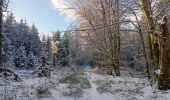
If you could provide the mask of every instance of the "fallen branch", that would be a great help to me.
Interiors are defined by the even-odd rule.
[[[144,88],[145,88],[145,87],[150,85],[150,83],[149,83],[145,85],[144,85],[141,87],[139,87],[133,90],[135,92],[136,92]]]

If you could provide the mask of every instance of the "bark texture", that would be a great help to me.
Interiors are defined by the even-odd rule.
[[[155,32],[156,29],[154,23],[153,15],[151,5],[151,1],[149,0],[142,0],[142,4],[144,13],[147,20],[149,30],[149,34],[148,34],[149,36],[150,52],[152,64],[153,69],[156,70],[158,69],[159,63],[159,42],[157,34]]]
[[[161,45],[160,52],[160,72],[161,72],[158,77],[158,88],[162,90],[170,89],[170,29],[168,29],[168,27],[170,23],[170,15],[169,18],[166,16],[163,18],[164,24],[161,25],[161,32],[162,30],[161,36],[161,40],[160,47]],[[169,22],[168,21],[169,19]]]
[[[3,16],[3,6],[4,0],[0,0],[0,67],[2,67],[2,59],[3,61],[2,56],[2,30]]]

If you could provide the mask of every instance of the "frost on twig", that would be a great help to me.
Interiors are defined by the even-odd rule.
[[[162,74],[161,69],[159,69],[155,71],[155,74],[159,76],[160,75]]]
[[[165,24],[164,17],[165,19],[166,15],[164,15],[161,20],[158,21],[158,24],[163,25],[161,24]]]

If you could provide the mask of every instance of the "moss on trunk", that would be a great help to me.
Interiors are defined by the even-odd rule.
[[[159,76],[158,77],[158,88],[162,90],[170,89],[170,31],[168,29],[168,18],[165,16],[163,19],[163,20],[165,23],[161,25],[161,31],[162,29],[161,37],[160,48],[161,46],[160,51],[160,68],[161,72]]]

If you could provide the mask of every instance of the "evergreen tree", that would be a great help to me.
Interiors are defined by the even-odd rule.
[[[21,45],[19,48],[19,51],[18,49],[16,53],[16,57],[15,61],[16,67],[21,68],[19,69],[24,69],[28,68],[28,61],[26,52],[25,47]]]
[[[14,25],[16,25],[16,21],[13,13],[11,12],[7,17],[3,24],[3,32],[6,33],[12,33],[12,31],[16,30],[14,29]]]
[[[44,34],[42,37],[42,42],[46,42],[47,40],[46,36]]]
[[[4,55],[5,59],[4,57],[5,65],[9,68],[14,68],[15,64],[14,63],[14,49],[15,49],[13,45],[12,44],[13,38],[14,40],[13,35],[14,30],[15,32],[15,28],[14,26],[16,25],[16,21],[12,12],[7,16],[7,17],[3,24],[3,47]]]
[[[38,66],[37,75],[39,77],[49,77],[50,75],[50,69],[46,62],[46,58],[44,57],[42,57],[42,64],[39,68]]]
[[[36,62],[41,63],[41,49],[42,45],[40,39],[38,35],[39,34],[38,30],[34,24],[30,27],[28,25],[26,21],[26,20],[21,19],[19,23],[15,21],[15,19],[13,13],[10,13],[4,21],[3,30],[4,28],[4,33],[3,35],[4,39],[3,48],[5,55],[5,59],[7,66],[11,67],[26,68],[30,67],[34,67],[38,66],[36,65],[33,66],[30,62],[28,67],[28,63],[30,60],[32,64],[33,63]],[[37,60],[38,58],[38,62]]]
[[[51,37],[47,36],[47,46],[46,44],[47,52],[47,60],[50,61],[52,60],[52,52],[51,48],[52,50],[51,45]]]
[[[60,41],[60,37],[61,35],[60,31],[56,31],[58,32],[53,32],[53,34],[52,38],[54,42],[59,41]]]
[[[30,49],[29,44],[29,40],[30,42],[29,35],[29,27],[26,21],[25,19],[25,22],[22,18],[19,23],[16,27],[16,32],[14,36],[14,46],[16,47],[20,47],[22,43],[23,46],[25,46],[27,54],[28,52],[29,54],[29,47]]]
[[[60,61],[60,63],[64,66],[68,66],[69,64],[69,60],[70,48],[70,44],[69,37],[70,37],[68,32],[65,32],[62,38],[59,49],[60,53],[59,51]]]
[[[9,35],[12,35],[9,33],[5,33],[3,39],[4,37],[3,41],[4,39],[3,43],[3,47],[4,55],[5,59],[4,57],[5,65],[9,68],[14,68],[15,64],[14,61],[14,57],[15,53],[14,55],[14,49],[15,49],[13,45],[12,47],[11,39],[10,41]]]
[[[31,34],[30,39],[30,51],[31,51],[35,54],[33,55],[40,56],[41,56],[41,47],[42,45],[40,39],[38,35],[39,35],[39,33],[35,25],[33,24],[31,28],[31,31],[30,36]]]
[[[62,42],[63,48],[63,57],[65,57],[69,56],[69,49],[70,45],[69,40],[69,33],[65,32],[67,33],[64,33],[64,34]]]
[[[34,55],[32,51],[31,51],[28,56],[28,62],[29,60],[28,65],[28,67],[31,68],[37,68],[39,65],[40,64],[37,57]]]

